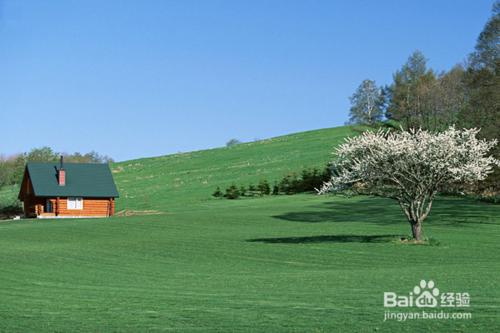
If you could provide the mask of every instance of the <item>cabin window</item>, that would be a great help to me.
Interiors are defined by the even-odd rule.
[[[68,197],[67,202],[67,209],[70,210],[79,210],[83,209],[83,198],[79,197]]]

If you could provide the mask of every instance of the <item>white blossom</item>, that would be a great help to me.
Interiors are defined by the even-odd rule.
[[[494,164],[500,166],[500,162],[492,156],[488,156],[488,152],[495,146],[496,140],[490,141],[478,139],[477,135],[480,129],[468,129],[458,130],[451,126],[448,130],[440,133],[433,133],[423,130],[415,130],[395,132],[380,130],[378,132],[366,131],[362,135],[346,139],[345,143],[339,146],[336,151],[336,160],[332,163],[333,177],[319,190],[320,194],[341,189],[347,185],[359,182],[367,186],[389,188],[387,195],[398,200],[400,205],[411,224],[419,228],[421,223],[427,216],[431,208],[434,196],[443,186],[452,183],[468,183],[483,180],[493,171]]]

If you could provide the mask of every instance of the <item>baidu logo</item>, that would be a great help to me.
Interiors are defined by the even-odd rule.
[[[452,293],[448,292],[442,293],[437,287],[433,280],[425,281],[427,280],[421,280],[419,284],[414,287],[407,295],[400,295],[394,292],[384,292],[384,307],[410,307],[425,308],[448,307],[468,307],[470,303],[470,295],[467,293]]]
[[[420,319],[434,319],[438,320],[449,319],[453,320],[462,319],[472,319],[472,313],[465,311],[470,305],[470,295],[466,292],[444,292],[437,288],[436,283],[432,280],[422,280],[406,294],[399,294],[395,292],[384,292],[384,307],[386,308],[384,314],[384,321],[391,320],[402,321]]]

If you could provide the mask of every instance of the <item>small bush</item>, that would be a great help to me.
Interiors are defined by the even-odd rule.
[[[240,191],[240,195],[242,196],[246,196],[247,192],[246,188],[243,186],[241,186],[239,190]]]
[[[212,196],[216,197],[217,198],[223,197],[223,193],[218,185],[216,189],[213,193]]]
[[[259,194],[258,188],[254,185],[253,184],[249,184],[247,192],[247,196],[251,197],[255,196]]]
[[[272,195],[279,195],[279,187],[277,183],[278,182],[274,182],[274,183],[272,191]]]
[[[237,198],[240,196],[247,196],[251,197],[257,195],[262,196],[271,194],[276,195],[285,194],[289,195],[306,192],[313,192],[321,187],[323,183],[329,180],[331,176],[331,171],[329,167],[327,167],[322,171],[316,168],[310,169],[305,169],[301,171],[300,176],[296,173],[291,173],[285,176],[278,182],[274,182],[272,189],[269,182],[266,178],[260,181],[257,186],[250,184],[247,189],[243,186],[239,188],[234,184],[226,190],[224,197],[231,199]]]
[[[282,179],[279,184],[279,189],[280,193],[283,193],[288,195],[296,193],[295,192],[294,185],[296,182],[296,175],[294,174],[289,174]]]
[[[267,180],[261,180],[258,185],[258,188],[257,186],[260,195],[269,195],[271,191],[271,190],[270,186]]]
[[[233,147],[237,145],[241,144],[241,140],[240,142],[238,139],[232,138],[234,139],[230,139],[226,144],[226,147]]]
[[[227,187],[226,192],[224,195],[225,198],[230,199],[238,199],[240,196],[240,192],[236,185],[234,184],[228,188]]]
[[[290,195],[293,194],[307,192],[312,192],[321,187],[323,183],[329,180],[331,176],[331,172],[328,166],[321,172],[318,168],[308,169],[303,169],[299,177],[296,173],[289,174],[282,178],[278,185],[278,192]]]

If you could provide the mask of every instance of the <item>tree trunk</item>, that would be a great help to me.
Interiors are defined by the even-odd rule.
[[[399,202],[401,208],[405,214],[409,223],[410,223],[414,240],[418,241],[422,241],[422,222],[426,219],[429,214],[432,207],[433,200],[435,192],[431,192],[430,194],[425,197],[412,200],[405,201],[400,199]]]
[[[411,225],[412,231],[412,235],[415,241],[421,241],[422,231],[422,224],[419,222],[412,222]]]

